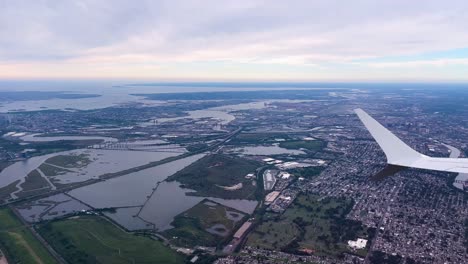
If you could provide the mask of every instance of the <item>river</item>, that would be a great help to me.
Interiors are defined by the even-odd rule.
[[[49,136],[51,137],[43,136],[38,136],[41,134],[31,134],[24,136],[20,137],[21,140],[28,142],[48,142],[64,140],[102,140],[106,142],[114,142],[118,141],[116,138],[99,136]]]
[[[33,157],[25,160],[16,162],[0,172],[0,188],[7,186],[15,182],[19,181],[16,185],[17,191],[11,194],[14,199],[16,193],[22,190],[21,186],[24,182],[27,175],[32,171],[36,169],[48,159],[55,156],[64,155],[78,155],[83,154],[87,156],[91,162],[85,166],[77,168],[65,168],[67,172],[54,176],[48,176],[46,180],[51,180],[58,183],[63,184],[85,181],[107,173],[111,173],[143,165],[152,162],[161,160],[170,157],[179,155],[182,153],[172,152],[166,152],[162,151],[158,152],[114,150],[84,149],[77,149]]]
[[[459,189],[464,190],[463,185],[461,182],[468,181],[468,173],[459,173],[455,179],[453,186],[454,186]],[[461,152],[460,150],[452,146],[446,144],[442,144],[449,149],[450,153],[449,157],[452,158],[457,158],[460,156]]]

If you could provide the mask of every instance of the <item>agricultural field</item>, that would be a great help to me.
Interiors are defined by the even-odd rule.
[[[256,187],[251,180],[245,178],[246,174],[254,172],[260,164],[254,161],[232,156],[218,154],[214,154],[205,157],[192,164],[168,178],[171,181],[175,180],[181,183],[186,187],[195,191],[190,195],[216,197],[228,199],[255,199],[255,195]]]
[[[0,209],[0,246],[7,256],[10,263],[25,263],[23,264],[32,263],[56,263],[56,261],[33,235],[28,228],[19,221],[10,209],[3,208],[5,209]]]
[[[205,199],[193,207],[177,216],[175,218],[172,224],[173,228],[164,232],[165,236],[170,239],[172,243],[180,246],[191,247],[198,245],[209,246],[215,246],[225,238],[228,238],[245,219],[246,214],[231,208],[226,207],[207,199]]]
[[[166,246],[161,242],[147,237],[135,235],[122,230],[107,220],[98,216],[81,216],[62,220],[49,222],[40,226],[39,231],[42,235],[54,248],[64,258],[71,263],[162,263],[166,264],[177,263],[184,263],[185,258]]]
[[[303,250],[310,250],[316,255],[338,256],[344,252],[349,252],[347,245],[347,240],[354,240],[359,237],[367,239],[371,236],[373,231],[363,227],[360,222],[345,219],[346,215],[353,206],[353,201],[340,198],[322,198],[316,195],[300,195],[288,209],[280,216],[269,213],[264,216],[264,220],[250,235],[247,241],[247,245],[260,248],[282,250],[291,252],[295,252]],[[366,254],[365,250],[357,253]]]

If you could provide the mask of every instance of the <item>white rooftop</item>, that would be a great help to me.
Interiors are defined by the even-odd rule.
[[[356,249],[360,249],[365,248],[367,244],[367,240],[365,239],[358,238],[356,241],[350,240],[349,239],[348,244],[351,248]]]

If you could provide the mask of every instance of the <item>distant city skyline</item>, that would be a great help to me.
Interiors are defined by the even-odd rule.
[[[0,0],[0,79],[125,79],[164,80],[297,81],[400,81],[422,82],[439,81],[468,82],[468,1],[405,1],[401,0],[385,1],[259,1],[255,0],[219,1],[174,0],[170,1],[142,1],[120,0],[85,1],[16,1]]]

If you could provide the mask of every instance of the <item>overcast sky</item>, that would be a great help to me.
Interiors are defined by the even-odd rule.
[[[468,81],[468,1],[396,0],[387,1],[369,0],[278,1],[234,0],[190,0],[180,1],[96,0],[92,1],[64,0],[0,0],[0,78],[7,79],[36,78],[115,78],[197,80],[319,80],[342,81],[351,80],[428,81],[432,80],[453,81]]]

